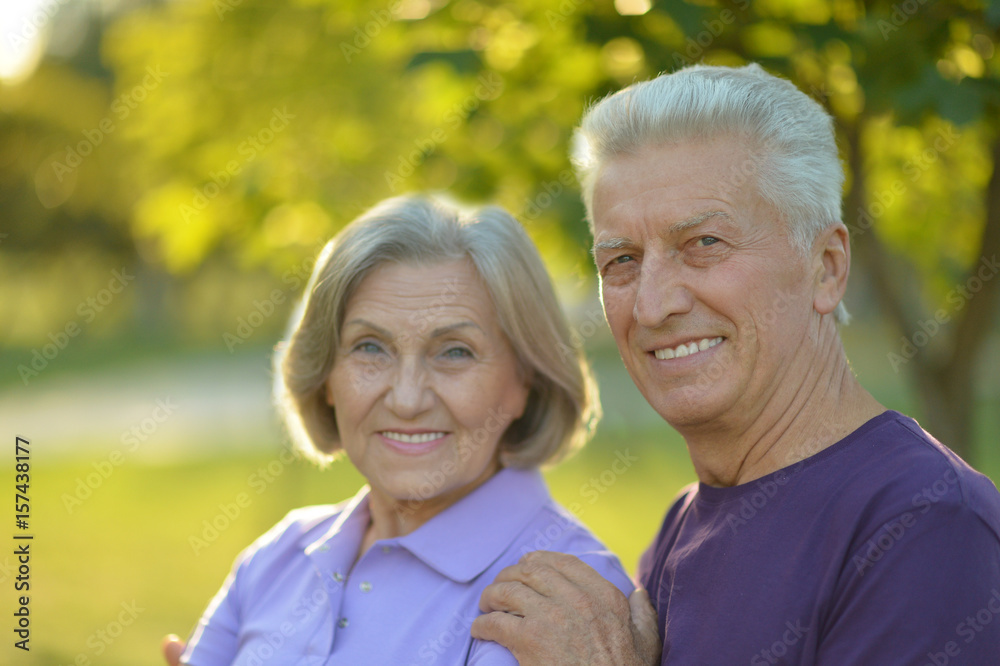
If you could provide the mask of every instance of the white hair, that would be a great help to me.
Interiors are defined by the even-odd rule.
[[[733,136],[747,143],[748,158],[730,174],[728,183],[736,189],[752,178],[762,198],[775,207],[785,220],[793,245],[805,255],[820,232],[840,220],[844,174],[835,141],[832,118],[820,105],[788,81],[768,74],[757,63],[738,68],[696,65],[630,86],[601,100],[587,111],[577,133],[574,160],[582,186],[588,221],[593,232],[592,204],[595,181],[601,165],[618,155],[634,153],[644,145]],[[834,312],[836,322],[846,324],[850,317],[841,301]]]

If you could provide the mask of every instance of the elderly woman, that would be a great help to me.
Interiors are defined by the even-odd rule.
[[[501,645],[473,640],[468,633],[483,589],[504,569],[534,549],[576,554],[628,595],[633,587],[617,559],[577,520],[552,500],[537,467],[557,460],[587,439],[598,416],[595,387],[583,358],[573,349],[568,328],[538,253],[520,225],[506,211],[490,207],[467,216],[446,205],[419,198],[397,198],[383,202],[346,227],[322,252],[287,341],[276,358],[277,399],[296,445],[322,463],[342,451],[369,482],[353,499],[337,504],[296,509],[242,553],[190,639],[181,661],[195,666],[275,664],[517,664]]]

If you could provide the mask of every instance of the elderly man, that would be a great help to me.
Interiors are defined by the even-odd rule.
[[[850,263],[849,239],[839,211],[843,178],[829,115],[797,88],[753,65],[744,68],[694,67],[632,86],[600,102],[585,116],[580,134],[587,149],[580,166],[605,312],[627,370],[647,400],[685,438],[699,481],[676,498],[638,570],[656,612],[641,590],[629,600],[572,556],[534,552],[503,572],[484,593],[472,635],[507,645],[522,664],[653,664],[679,664],[1000,665],[1000,497],[994,485],[906,417],[885,409],[854,379],[836,327],[848,317],[842,304]]]

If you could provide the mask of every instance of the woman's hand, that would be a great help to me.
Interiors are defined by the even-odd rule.
[[[161,649],[168,666],[181,666],[180,659],[186,645],[176,634],[170,634],[165,636],[161,644]]]

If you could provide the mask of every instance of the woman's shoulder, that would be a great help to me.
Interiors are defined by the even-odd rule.
[[[578,515],[551,499],[542,508],[526,535],[520,541],[518,549],[518,559],[528,552],[542,550],[564,553],[576,556],[614,584],[627,595],[634,589],[634,585],[618,557],[584,524]]]
[[[240,560],[267,560],[280,559],[293,553],[303,553],[309,544],[319,539],[331,529],[336,522],[350,512],[354,499],[349,499],[336,504],[315,505],[296,508],[291,510],[277,523],[246,548]]]

